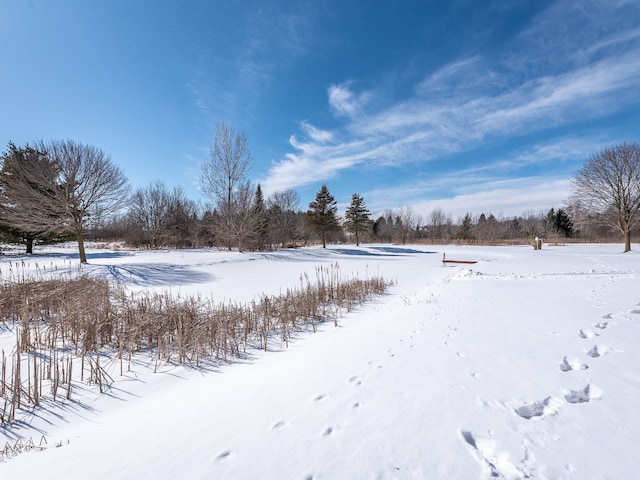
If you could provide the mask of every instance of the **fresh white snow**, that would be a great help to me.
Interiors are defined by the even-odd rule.
[[[539,252],[525,246],[485,247],[368,245],[361,247],[306,248],[266,253],[234,253],[205,250],[138,252],[92,248],[82,272],[120,282],[132,290],[151,289],[181,295],[200,294],[220,300],[242,302],[299,285],[302,273],[312,274],[318,265],[338,264],[343,277],[377,275],[398,281],[387,293],[334,322],[323,323],[317,333],[301,333],[288,346],[274,344],[271,352],[252,351],[247,359],[229,364],[211,363],[202,367],[164,365],[155,375],[152,354],[138,355],[131,371],[120,377],[117,362],[107,366],[115,381],[104,395],[94,385],[77,382],[71,401],[45,404],[10,427],[0,427],[1,445],[32,439],[36,445],[46,438],[45,448],[32,450],[0,463],[1,479],[147,479],[490,479],[628,479],[640,476],[640,256],[637,251],[621,254],[622,245],[546,245]],[[5,275],[11,262],[24,262],[23,270],[37,276],[76,274],[78,269],[73,246],[52,248],[30,257],[14,254],[0,255],[0,268]],[[0,346],[10,353],[16,332],[5,327],[0,328]],[[441,265],[444,252],[448,259],[477,260],[478,264]]]

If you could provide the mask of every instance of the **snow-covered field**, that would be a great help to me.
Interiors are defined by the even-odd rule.
[[[131,289],[169,290],[176,295],[200,294],[222,300],[244,301],[299,285],[301,273],[313,274],[316,265],[339,264],[342,275],[377,275],[398,281],[387,294],[340,319],[338,327],[325,322],[316,334],[301,334],[288,346],[268,352],[252,352],[250,358],[231,364],[213,364],[201,369],[166,365],[154,375],[152,359],[140,355],[131,372],[121,377],[112,365],[113,386],[103,395],[93,386],[79,384],[70,402],[45,405],[10,428],[0,427],[2,445],[21,438],[48,442],[43,450],[34,449],[0,464],[0,479],[309,479],[481,479],[485,478],[596,479],[640,479],[640,245],[623,255],[621,245],[545,245],[541,252],[525,246],[485,247],[367,245],[360,248],[344,246],[242,254],[203,250],[136,252],[90,249],[84,272],[121,282]],[[0,268],[5,272],[11,262],[24,262],[24,271],[60,275],[78,270],[74,249],[55,247],[32,257],[0,255]],[[16,335],[8,328],[0,328],[0,347],[12,349]],[[449,259],[478,260],[478,264],[441,266],[443,251]]]

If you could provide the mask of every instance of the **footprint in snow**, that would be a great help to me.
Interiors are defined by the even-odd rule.
[[[607,354],[611,349],[608,347],[604,345],[595,345],[585,353],[592,358],[597,358]]]
[[[609,322],[599,322],[594,324],[595,327],[602,330],[607,329],[609,326]]]
[[[557,414],[562,401],[552,397],[548,397],[541,401],[536,401],[529,403],[527,403],[513,410],[521,417],[528,420],[537,417]]]
[[[579,333],[578,335],[582,338],[586,339],[588,338],[592,338],[596,335],[592,330],[586,329],[580,329]]]
[[[462,437],[467,444],[473,448],[476,453],[484,463],[487,468],[488,472],[490,478],[530,478],[530,475],[509,461],[507,455],[496,448],[496,443],[493,439],[474,436],[471,432],[462,430],[461,433]],[[528,456],[528,451],[525,450],[525,460]]]
[[[348,381],[349,383],[354,385],[355,386],[360,386],[362,385],[362,381],[359,376],[353,376],[348,379]]]
[[[640,309],[633,309],[635,310],[631,310],[630,313],[633,314],[640,314]]]
[[[561,371],[567,372],[577,370],[585,370],[589,368],[588,365],[581,363],[575,358],[569,358],[565,356],[562,362],[559,367]]]
[[[592,384],[588,384],[584,389],[575,391],[573,390],[568,391],[565,395],[565,399],[570,403],[585,403],[595,399],[601,399],[603,391],[598,387]]]

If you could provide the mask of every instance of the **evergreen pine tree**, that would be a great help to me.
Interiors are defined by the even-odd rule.
[[[55,227],[56,218],[51,217],[51,225],[40,224],[34,225],[23,218],[24,212],[40,209],[41,194],[51,188],[55,181],[57,174],[56,168],[45,152],[30,146],[18,147],[13,142],[9,142],[7,151],[0,155],[0,241],[26,245],[26,254],[32,254],[34,244],[50,244],[68,241],[73,238],[68,233],[60,232]],[[21,196],[16,195],[17,190]]]
[[[356,242],[356,246],[359,246],[359,233],[366,232],[371,226],[370,213],[366,207],[364,200],[359,194],[356,193],[352,195],[352,200],[351,204],[346,211],[344,225],[347,231],[355,234]]]
[[[315,200],[309,204],[309,209],[306,214],[306,221],[308,226],[317,233],[321,235],[322,239],[323,248],[326,248],[326,234],[332,232],[338,232],[340,228],[336,214],[337,210],[336,201],[329,191],[326,185],[323,185],[316,195]]]
[[[258,184],[256,188],[254,199],[254,204],[253,208],[255,217],[255,235],[257,247],[260,250],[264,249],[267,243],[268,223],[267,210],[260,184]]]
[[[473,231],[473,221],[470,213],[467,213],[462,221],[457,233],[457,238],[464,240],[470,240],[475,238]]]
[[[555,216],[555,227],[558,233],[564,236],[569,238],[573,237],[574,231],[573,224],[569,216],[565,210],[561,208],[557,212]]]

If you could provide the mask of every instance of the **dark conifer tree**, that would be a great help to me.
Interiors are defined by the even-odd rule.
[[[474,239],[473,228],[473,223],[472,218],[470,213],[467,213],[463,219],[457,233],[457,239],[468,240]]]
[[[315,200],[309,204],[309,209],[306,214],[306,223],[313,231],[321,235],[323,248],[326,248],[326,237],[327,233],[336,232],[340,230],[338,219],[336,215],[337,211],[336,201],[329,191],[326,185],[323,185],[316,195]]]
[[[364,199],[358,194],[356,193],[352,195],[352,200],[351,204],[346,210],[344,226],[347,231],[355,234],[356,242],[356,246],[359,246],[359,234],[368,231],[371,225],[370,213],[366,207]]]
[[[267,245],[268,227],[267,210],[260,184],[258,184],[255,193],[254,202],[255,228],[256,247],[260,250],[264,249]]]
[[[58,231],[50,225],[29,221],[29,211],[33,210],[38,211],[45,207],[42,202],[47,200],[47,192],[53,193],[58,174],[55,164],[47,157],[46,153],[28,145],[24,147],[17,147],[14,143],[9,142],[7,151],[0,156],[0,238],[10,243],[17,243],[25,245],[27,254],[33,253],[34,244],[42,244],[62,242],[70,239],[69,235]],[[55,219],[51,218],[52,225]]]
[[[574,233],[574,229],[573,224],[569,216],[565,210],[561,208],[557,212],[555,216],[555,227],[558,233],[564,236],[569,238],[573,237]]]

